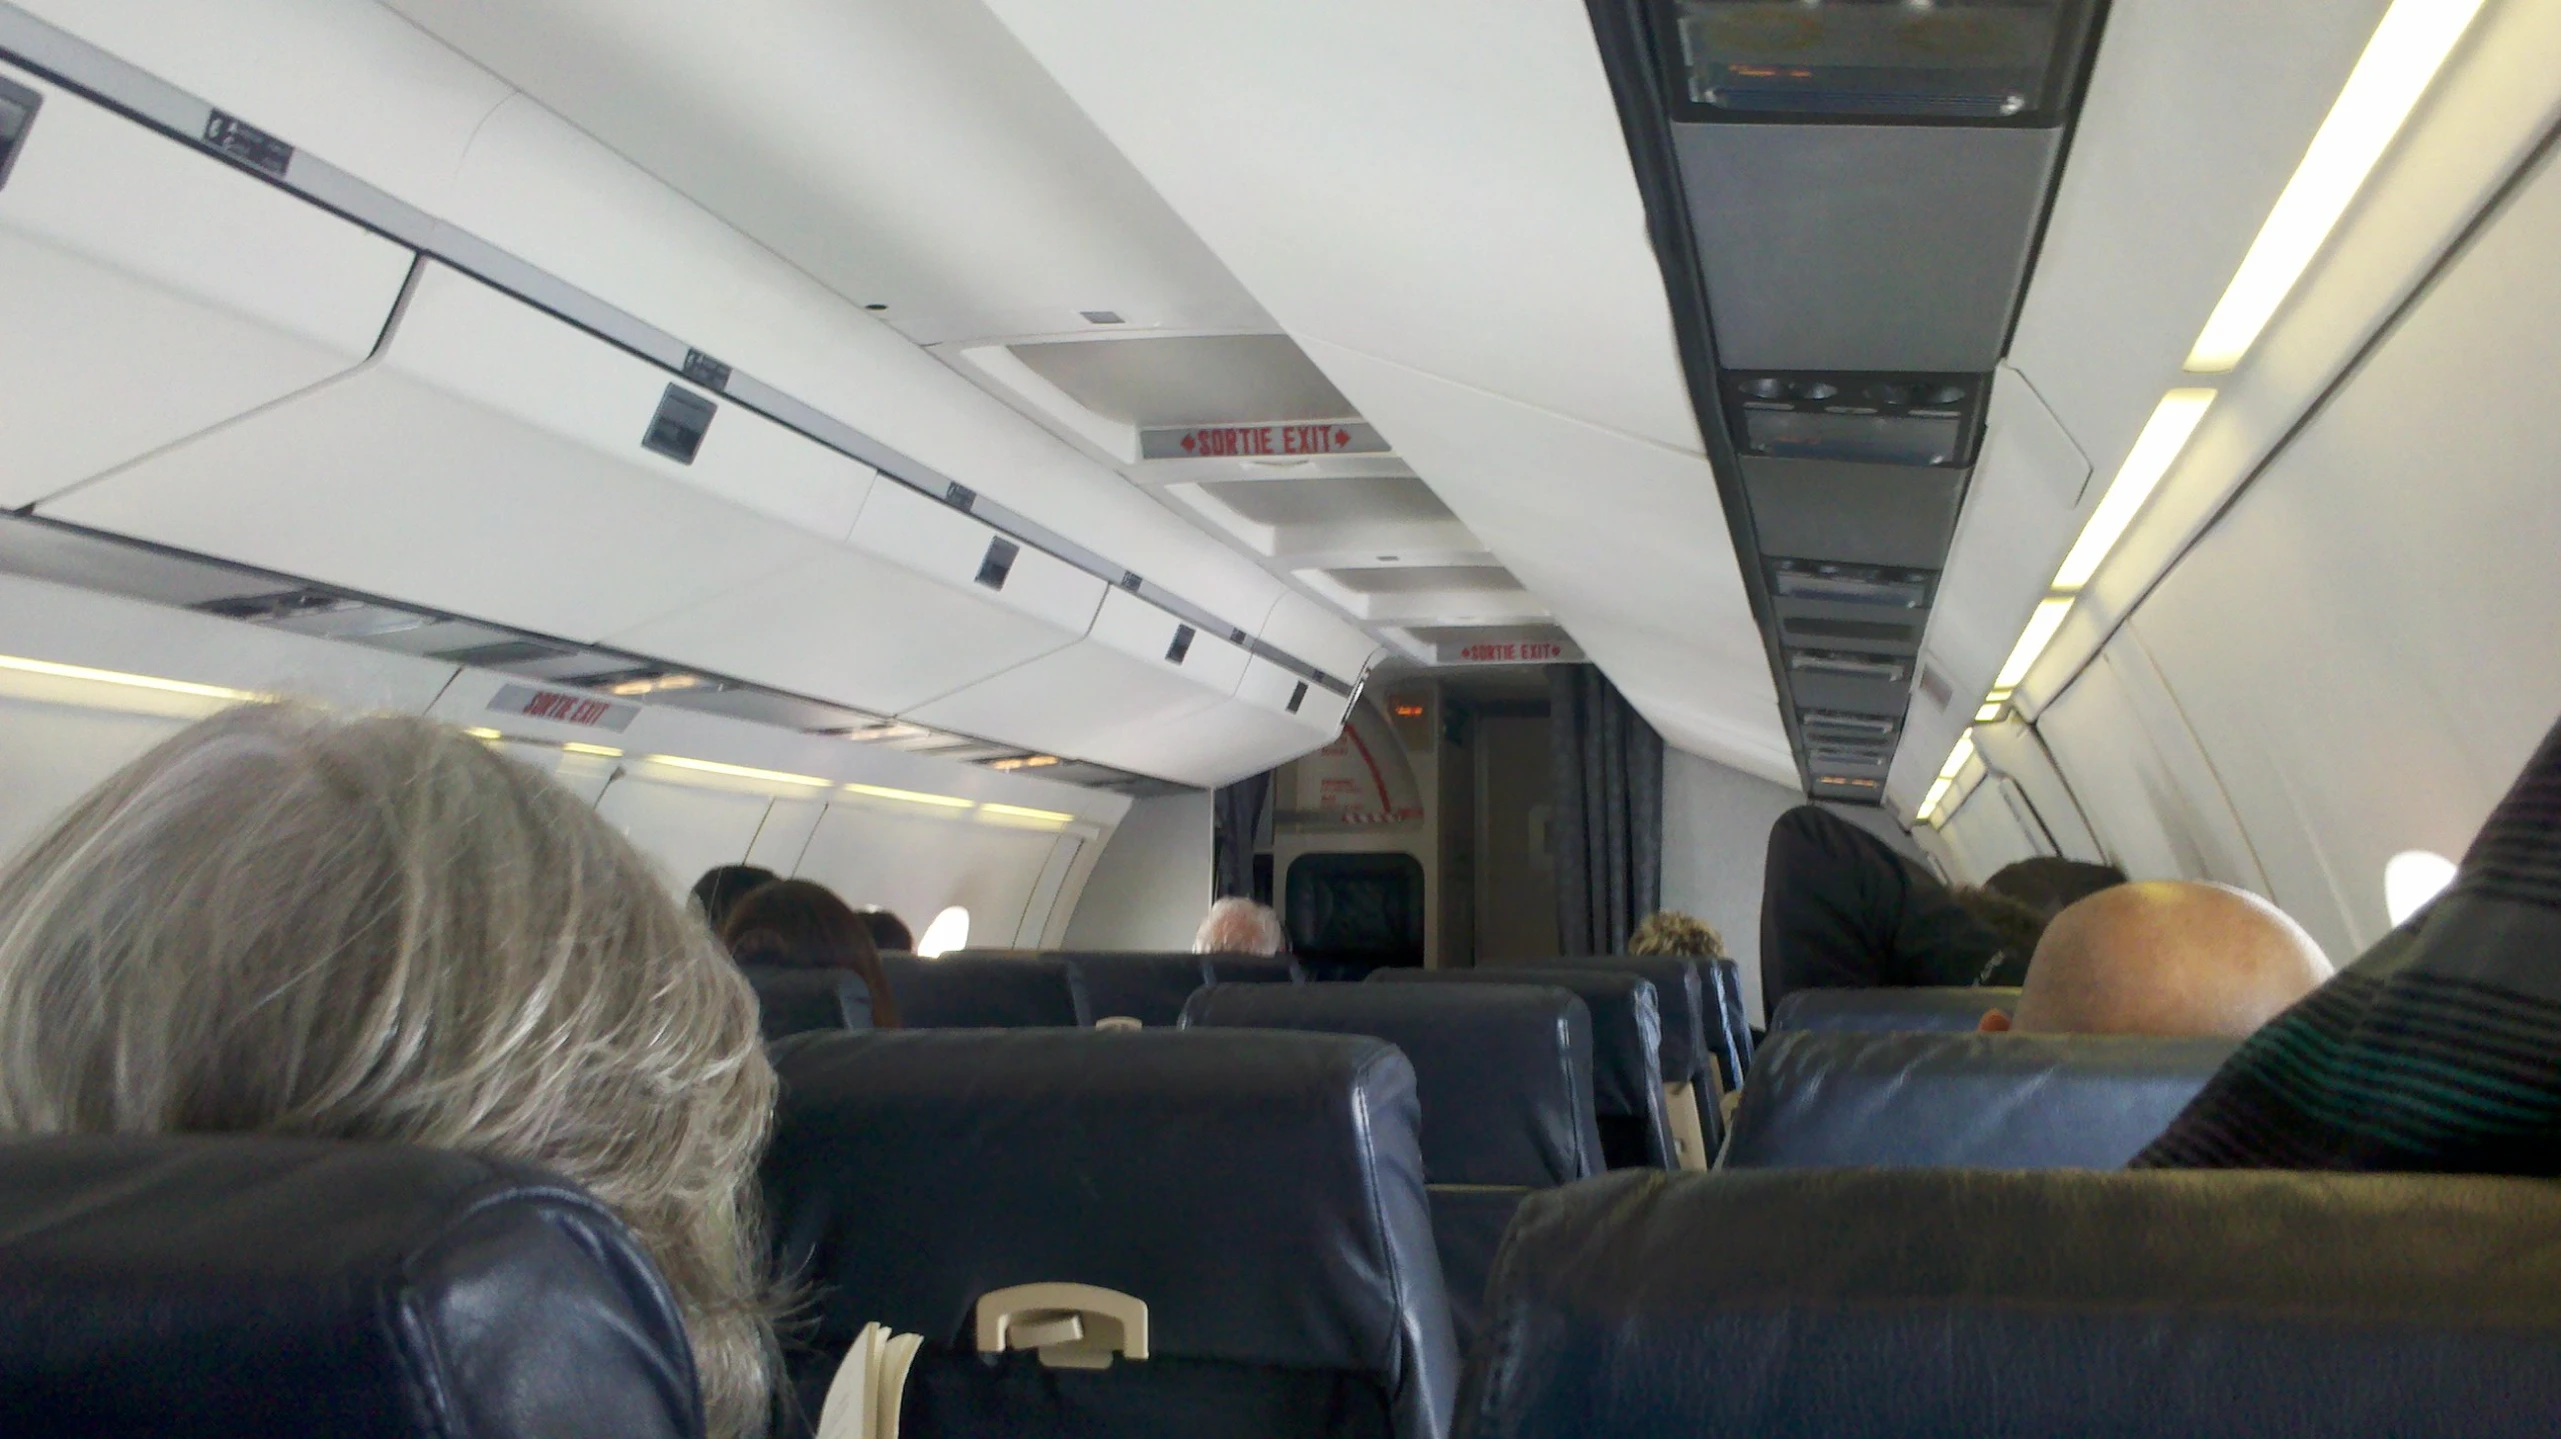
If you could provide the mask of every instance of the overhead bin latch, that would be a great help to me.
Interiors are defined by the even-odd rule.
[[[1115,1353],[1136,1361],[1148,1358],[1148,1309],[1144,1300],[1102,1287],[1066,1282],[1046,1282],[1014,1286],[983,1295],[976,1309],[976,1339],[979,1353],[994,1354],[1009,1350],[1036,1350],[1044,1367],[1098,1370],[1111,1367]]]

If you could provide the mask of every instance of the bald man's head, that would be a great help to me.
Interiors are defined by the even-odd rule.
[[[2016,1015],[2005,1025],[1988,1018],[1985,1027],[2063,1033],[2245,1036],[2329,978],[2333,968],[2315,940],[2273,904],[2233,887],[2206,883],[2166,881],[2117,885],[2067,906],[2047,926],[2029,966]]]

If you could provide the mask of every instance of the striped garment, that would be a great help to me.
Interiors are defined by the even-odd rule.
[[[2330,981],[2251,1037],[2168,1129],[2132,1162],[2136,1168],[2344,1169],[2523,1175],[2561,1175],[2561,724],[2556,726],[2478,835],[2449,890]]]

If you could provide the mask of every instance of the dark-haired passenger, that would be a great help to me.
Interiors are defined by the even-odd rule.
[[[730,912],[738,902],[755,889],[776,882],[779,877],[772,870],[745,864],[726,864],[713,867],[702,874],[691,888],[691,898],[714,934],[720,934]]]
[[[873,1028],[899,1028],[898,1010],[868,923],[828,887],[806,879],[778,880],[755,888],[730,909],[719,936],[739,965],[786,969],[843,969],[859,974],[870,993]]]
[[[868,928],[876,950],[881,953],[912,953],[915,941],[909,926],[895,913],[879,906],[868,906],[856,912]]]

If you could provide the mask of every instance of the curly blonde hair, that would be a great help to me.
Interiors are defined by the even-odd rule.
[[[1647,915],[1631,934],[1627,951],[1633,955],[1724,957],[1725,953],[1722,938],[1714,928],[1694,916],[1678,911],[1663,910]]]
[[[776,1092],[749,986],[627,842],[548,779],[430,721],[403,717],[342,718],[295,706],[255,705],[215,715],[163,743],[92,791],[0,875],[0,1132],[31,1134],[259,1133],[441,1146],[546,1166],[580,1183],[620,1214],[660,1267],[686,1319],[714,1436],[762,1434],[776,1359],[752,1187]]]

